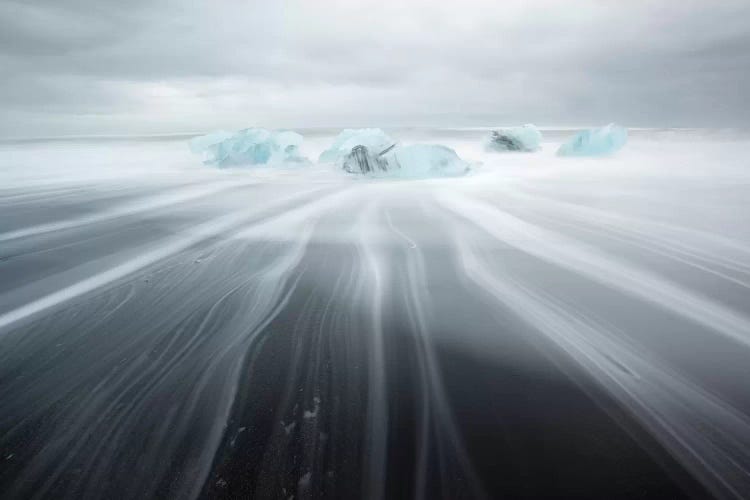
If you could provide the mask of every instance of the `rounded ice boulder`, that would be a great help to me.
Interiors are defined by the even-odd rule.
[[[454,150],[442,145],[416,144],[415,145],[399,146],[392,147],[381,153],[374,153],[363,146],[355,146],[350,153],[342,159],[342,168],[347,172],[379,177],[417,178],[446,177],[465,175],[470,169],[470,165],[459,157]]]
[[[372,154],[378,155],[392,146],[397,143],[381,129],[377,128],[368,128],[366,129],[346,129],[339,133],[331,146],[320,155],[319,162],[336,162],[341,160],[352,152],[353,149],[358,146],[363,146]]]
[[[269,130],[261,128],[249,128],[233,133],[221,131],[194,138],[189,143],[191,151],[204,156],[204,163],[222,167],[307,162],[305,158],[301,156],[299,149],[303,142],[303,137],[297,133],[285,130]]]
[[[542,134],[534,124],[527,124],[526,125],[493,131],[490,136],[487,146],[488,151],[503,152],[533,152],[538,151],[541,147]]]
[[[612,124],[603,127],[584,130],[575,135],[574,137],[560,147],[557,152],[557,156],[604,156],[612,154],[618,151],[626,144],[628,135],[626,128]]]

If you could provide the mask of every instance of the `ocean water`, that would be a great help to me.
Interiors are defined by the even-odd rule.
[[[636,129],[623,150],[610,158],[557,158],[554,151],[573,131],[545,130],[542,152],[491,154],[483,148],[488,129],[390,129],[400,142],[446,144],[474,166],[466,177],[416,180],[365,179],[322,165],[217,170],[203,165],[186,147],[190,135],[0,141],[0,498],[747,498],[750,492],[750,132],[742,130]],[[303,130],[306,156],[317,158],[338,130]]]

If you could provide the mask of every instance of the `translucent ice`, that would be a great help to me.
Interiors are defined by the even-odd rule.
[[[364,146],[371,153],[377,155],[394,145],[396,142],[386,134],[383,130],[376,128],[370,129],[345,129],[338,135],[331,146],[319,156],[319,162],[336,162],[341,160],[351,153],[354,148],[358,146]]]
[[[363,145],[356,145],[350,152],[338,160],[342,168],[349,173],[359,173],[363,174],[388,172],[390,170],[388,161],[384,155],[392,150],[395,145],[388,148],[382,151],[372,150]]]
[[[189,146],[191,151],[196,154],[202,153],[210,147],[221,142],[231,138],[233,134],[229,132],[221,130],[222,131],[216,131],[206,135],[193,138],[189,142]]]
[[[344,170],[353,173],[369,174],[380,177],[392,177],[417,178],[458,176],[467,173],[471,166],[459,157],[453,149],[440,145],[417,144],[413,145],[391,147],[381,154],[373,153],[363,146],[356,146],[342,161]]]
[[[221,131],[192,139],[189,144],[192,152],[203,154],[205,163],[222,167],[246,165],[270,164],[307,161],[300,154],[299,149],[304,139],[300,134],[290,131],[272,131],[260,128],[248,128],[232,134],[227,132]]]
[[[542,133],[532,124],[528,124],[518,127],[514,127],[497,131],[493,131],[487,148],[493,151],[511,151],[532,152],[540,150],[540,143],[542,139]]]
[[[570,140],[562,145],[556,153],[560,156],[602,156],[612,154],[622,148],[627,141],[627,129],[614,124],[610,124],[604,127],[584,130],[580,132]]]
[[[416,144],[396,148],[384,156],[389,162],[395,164],[400,170],[402,176],[411,177],[454,176],[463,175],[469,171],[470,165],[459,157],[453,149],[440,145]]]

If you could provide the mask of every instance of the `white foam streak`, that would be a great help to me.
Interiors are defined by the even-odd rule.
[[[750,346],[750,319],[743,315],[696,293],[691,292],[672,283],[666,279],[644,271],[621,260],[608,256],[594,248],[556,233],[531,224],[482,202],[471,200],[462,195],[443,193],[439,199],[445,206],[480,227],[498,241],[519,249],[531,255],[584,275],[589,278],[661,306],[678,315],[684,316],[708,328],[721,333],[745,346]]]

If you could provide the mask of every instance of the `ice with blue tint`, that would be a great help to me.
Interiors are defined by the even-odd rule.
[[[299,152],[304,138],[299,134],[291,131],[281,130],[277,131],[260,128],[249,128],[233,133],[220,131],[192,139],[189,144],[191,151],[204,155],[204,163],[221,167],[289,163],[298,163],[307,161]]]
[[[538,151],[541,147],[542,134],[534,124],[527,124],[526,125],[504,129],[492,132],[488,145],[488,150],[503,152],[507,151],[530,152]]]
[[[222,142],[231,138],[235,134],[222,130],[220,130],[201,136],[193,138],[189,142],[190,151],[196,154],[201,154],[212,146]]]
[[[460,158],[454,150],[443,145],[415,144],[395,148],[384,156],[389,163],[395,167],[393,171],[395,175],[403,177],[447,177],[465,175],[470,169],[470,164]]]
[[[466,174],[470,169],[470,164],[460,158],[453,149],[440,145],[416,144],[415,145],[399,146],[392,147],[381,154],[373,153],[363,146],[355,146],[349,155],[342,159],[342,166],[348,173],[356,173],[376,177],[421,178],[458,176]]]
[[[572,139],[562,145],[557,151],[557,155],[562,156],[604,156],[612,154],[618,151],[626,144],[628,135],[627,129],[613,124],[602,127],[584,130],[575,135]]]
[[[352,152],[353,149],[358,146],[364,146],[372,154],[377,155],[393,146],[396,142],[382,130],[378,128],[371,128],[367,129],[345,129],[335,138],[333,144],[319,156],[319,162],[336,162],[341,160]]]

